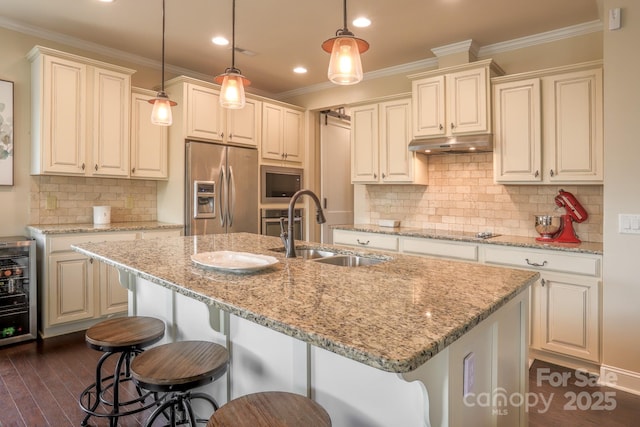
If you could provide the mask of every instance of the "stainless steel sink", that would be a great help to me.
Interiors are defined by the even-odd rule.
[[[319,249],[308,248],[300,249],[297,248],[296,251],[297,256],[306,259],[321,259],[329,257],[332,257],[336,255],[334,252],[327,251]]]
[[[340,254],[329,257],[314,259],[313,261],[318,263],[322,263],[348,267],[353,267],[373,265],[386,261],[383,259],[373,258],[354,255],[344,255]]]

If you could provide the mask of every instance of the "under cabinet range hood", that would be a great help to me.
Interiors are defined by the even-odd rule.
[[[493,151],[493,139],[491,134],[484,134],[480,135],[469,135],[453,137],[429,138],[421,138],[412,140],[409,145],[408,150],[428,154],[460,153],[465,152],[488,152]]]

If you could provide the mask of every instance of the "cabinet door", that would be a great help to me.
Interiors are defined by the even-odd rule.
[[[496,182],[538,182],[542,180],[541,158],[542,154],[541,145],[541,114],[540,79],[535,78],[521,81],[496,84],[493,89],[494,124],[495,128],[494,137],[494,177]]]
[[[283,131],[283,108],[274,104],[262,103],[262,127],[261,156],[266,159],[283,160],[284,158],[282,149]]]
[[[229,142],[257,147],[258,143],[261,111],[261,102],[247,98],[245,108],[234,110],[227,110],[227,139]]]
[[[302,112],[289,109],[284,109],[283,114],[283,133],[282,150],[284,154],[284,160],[288,162],[297,163],[303,163],[303,154],[304,138],[303,125],[304,117]]]
[[[41,83],[42,109],[40,132],[40,150],[42,157],[39,173],[49,173],[71,175],[84,175],[86,164],[85,144],[87,136],[86,132],[87,84],[87,66],[68,60],[47,56],[43,56],[43,78]]]
[[[412,108],[413,137],[423,137],[443,135],[446,133],[445,124],[445,76],[437,76],[435,77],[413,81],[412,86],[413,110]]]
[[[379,105],[379,112],[380,128],[379,133],[380,155],[380,172],[382,181],[387,182],[412,182],[414,175],[414,153],[408,150],[408,145],[411,139],[411,128],[410,124],[411,104],[410,99],[403,99],[399,100],[386,102]]]
[[[223,137],[222,122],[222,110],[219,103],[219,92],[215,90],[202,87],[196,85],[186,84],[186,100],[187,116],[186,133],[188,137],[196,138],[215,141],[222,141]]]
[[[156,179],[164,179],[168,178],[168,127],[153,125],[150,119],[153,105],[147,102],[155,96],[139,93],[132,93],[131,145],[131,178]]]
[[[98,263],[99,270],[100,294],[100,311],[99,315],[102,316],[111,314],[127,312],[128,308],[128,290],[120,284],[118,269],[112,266],[102,263]]]
[[[545,155],[545,168],[551,182],[603,182],[603,134],[602,125],[603,121],[602,104],[602,69],[593,69],[547,77],[543,79],[543,92]]]
[[[575,277],[561,275],[545,274],[536,286],[540,287],[533,293],[540,298],[538,305],[540,319],[532,319],[532,325],[534,329],[534,346],[543,349],[596,362],[600,361],[599,300],[599,294],[600,280],[581,277],[578,281]],[[537,313],[532,312],[532,316]]]
[[[46,302],[49,308],[48,325],[54,325],[94,318],[95,306],[93,282],[93,264],[88,257],[75,252],[64,252],[49,256],[49,298]]]
[[[98,68],[94,68],[93,77],[93,139],[92,168],[89,173],[100,176],[116,176],[125,177],[129,176],[130,137],[130,106],[131,92],[130,75]]]
[[[470,133],[484,133],[490,131],[488,116],[488,84],[487,71],[484,67],[472,70],[463,71],[446,75],[446,81],[447,125],[452,135]]]
[[[353,183],[375,183],[379,181],[378,116],[378,104],[369,105],[356,107],[351,110],[352,126],[351,135],[351,179]]]

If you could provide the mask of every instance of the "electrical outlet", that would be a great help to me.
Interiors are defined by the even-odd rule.
[[[620,29],[621,25],[621,15],[620,17],[621,12],[620,8],[609,9],[609,30],[616,30]]]
[[[126,209],[133,209],[134,205],[134,200],[133,196],[130,195],[126,197],[125,206]]]
[[[56,196],[52,195],[48,195],[46,201],[46,209],[49,210],[56,209],[57,207],[57,200]]]

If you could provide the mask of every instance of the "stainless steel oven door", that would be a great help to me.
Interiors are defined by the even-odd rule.
[[[279,237],[281,232],[280,217],[276,218],[266,217],[263,216],[262,219],[261,230],[261,234],[271,236]],[[302,216],[295,216],[294,219],[294,238],[299,241],[304,240],[303,231],[303,221]],[[289,227],[288,226],[288,220],[285,220],[285,226]]]

